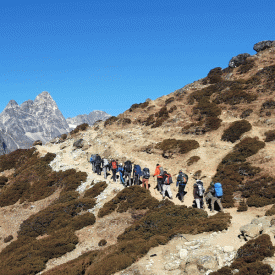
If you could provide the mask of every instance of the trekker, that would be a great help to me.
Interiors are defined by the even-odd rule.
[[[125,182],[123,176],[124,178],[124,170],[123,165],[121,162],[118,166],[117,172],[118,170],[119,173],[120,183],[124,185],[125,187]]]
[[[101,157],[97,154],[95,160],[96,173],[99,175],[101,175],[101,167],[102,161]]]
[[[170,174],[165,171],[164,170],[163,177],[162,194],[163,199],[165,199],[165,195],[167,191],[169,198],[170,199],[172,199],[172,194],[171,190],[170,185],[172,182],[172,178],[171,174]]]
[[[90,161],[92,165],[92,171],[95,172],[95,164],[96,154],[92,154],[90,158]]]
[[[140,183],[140,178],[142,175],[142,173],[140,165],[134,165],[133,173],[133,177],[134,185],[139,185]]]
[[[203,182],[200,180],[196,180],[196,184],[195,182],[193,192],[194,199],[196,203],[196,207],[200,209],[203,209],[203,195],[205,191],[205,189],[203,187]]]
[[[109,162],[107,158],[104,158],[103,161],[103,170],[104,178],[107,179],[107,170],[109,167]]]
[[[132,170],[132,164],[130,160],[127,160],[124,164],[124,173],[125,185],[127,186],[131,186],[132,184],[131,178]]]
[[[163,169],[158,163],[156,166],[155,172],[153,176],[153,177],[157,176],[157,186],[154,188],[158,188],[156,189],[160,192],[162,192],[163,178]]]
[[[143,176],[142,181],[142,187],[146,186],[146,189],[149,189],[149,183],[150,173],[149,168],[144,168],[142,172],[142,178]]]
[[[221,183],[217,183],[211,182],[210,186],[210,190],[208,191],[212,194],[211,201],[211,212],[214,212],[214,207],[216,201],[220,209],[220,212],[223,212],[223,207],[221,202],[223,194],[223,191]]]
[[[179,200],[182,202],[184,201],[184,197],[186,193],[185,190],[186,185],[188,180],[188,176],[180,170],[178,176],[177,175],[177,180],[176,187],[179,186],[178,192],[179,196]]]
[[[112,175],[113,173],[112,177],[114,182],[116,182],[116,178],[117,168],[118,164],[117,166],[117,161],[113,160],[112,159],[111,165]]]

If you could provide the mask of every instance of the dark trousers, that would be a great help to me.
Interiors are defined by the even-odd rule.
[[[157,178],[157,190],[160,192],[162,192],[163,178]]]
[[[184,197],[185,193],[184,191],[186,186],[186,184],[182,184],[184,185],[179,185],[178,194],[179,192],[179,197],[180,201],[182,201]]]
[[[101,170],[100,165],[96,165],[96,173],[99,175],[101,175]]]
[[[134,175],[134,185],[139,185],[140,183],[140,176],[138,175]]]
[[[114,182],[116,182],[116,174],[117,170],[116,169],[112,169],[113,176],[112,177]]]

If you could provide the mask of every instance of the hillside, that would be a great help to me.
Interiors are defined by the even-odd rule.
[[[10,154],[0,157],[1,184],[0,203],[0,230],[1,270],[8,274],[151,274],[212,274],[233,274],[252,274],[250,270],[265,272],[257,274],[275,274],[274,241],[274,210],[272,206],[275,202],[274,142],[275,138],[274,123],[274,108],[275,48],[273,44],[266,48],[262,48],[256,55],[245,57],[241,64],[236,63],[226,69],[214,68],[206,77],[158,99],[136,104],[117,117],[111,117],[105,121],[69,134],[46,144],[29,150],[18,150]],[[97,152],[103,157],[117,159],[119,163],[128,159],[142,167],[148,167],[153,175],[156,164],[160,163],[172,175],[174,182],[171,187],[174,199],[161,201],[161,196],[154,188],[157,180],[151,176],[149,192],[138,186],[127,188],[118,183],[113,183],[109,174],[106,183],[103,177],[92,172],[88,157]],[[224,213],[210,213],[209,209],[201,210],[192,208],[194,176],[203,177],[206,190],[212,180],[222,182],[224,190]],[[177,172],[181,169],[189,175],[184,204],[176,197],[177,189],[175,185]],[[255,257],[248,260],[242,251],[247,251]],[[248,206],[248,210],[243,212],[242,205]]]

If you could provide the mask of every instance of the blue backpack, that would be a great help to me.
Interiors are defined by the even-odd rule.
[[[139,165],[135,165],[134,167],[135,175],[143,176],[142,175],[141,167]]]
[[[215,183],[214,186],[215,192],[215,196],[218,197],[222,197],[223,195],[223,191],[221,183]]]

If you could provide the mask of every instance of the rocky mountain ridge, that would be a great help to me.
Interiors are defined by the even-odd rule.
[[[37,96],[34,101],[30,100],[25,101],[19,106],[15,100],[10,100],[10,101],[0,115],[0,138],[1,136],[0,145],[0,154],[13,151],[19,148],[25,149],[31,147],[34,141],[39,140],[44,143],[62,134],[70,132],[73,129],[78,125],[83,123],[87,123],[91,125],[98,120],[105,120],[110,116],[106,113],[101,111],[94,111],[87,115],[78,116],[74,118],[69,118],[68,123],[58,108],[56,103],[48,92],[43,92]]]

